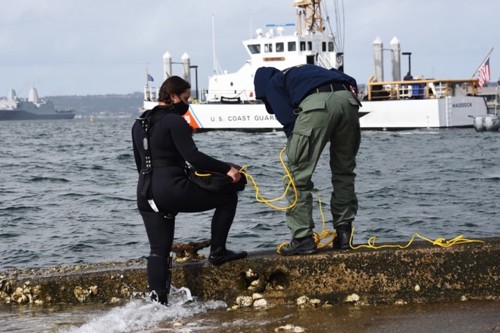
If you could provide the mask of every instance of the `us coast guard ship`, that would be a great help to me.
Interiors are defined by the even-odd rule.
[[[72,110],[56,110],[52,102],[45,100],[38,99],[38,94],[36,89],[32,88],[29,93],[29,96],[27,100],[23,100],[17,97],[14,89],[11,89],[8,94],[7,98],[0,99],[0,120],[39,120],[46,119],[50,120],[59,119],[72,119],[76,116]]]
[[[253,80],[255,72],[259,67],[265,66],[283,69],[302,64],[314,64],[328,69],[333,68],[343,70],[343,36],[335,35],[323,14],[326,10],[320,0],[295,0],[296,24],[279,25],[270,25],[268,31],[257,30],[254,37],[243,42],[249,58],[237,72],[216,74],[210,77],[207,91],[202,92],[202,98],[198,99],[198,88],[196,87],[196,100],[190,106],[190,110],[185,114],[185,118],[192,127],[199,130],[247,130],[252,131],[282,129],[275,117],[267,112],[264,105],[255,99]],[[397,37],[391,41],[393,74],[392,81],[385,81],[383,75],[383,44],[378,38],[374,41],[375,73],[369,80],[366,91],[360,97],[363,105],[360,109],[360,124],[363,129],[388,129],[459,127],[472,127],[470,117],[484,115],[488,112],[483,98],[477,96],[477,79],[455,80],[418,79],[411,82],[401,80],[401,51]],[[152,109],[157,103],[158,89],[149,86],[150,80],[146,79],[142,110]],[[190,68],[195,66],[191,66],[189,54],[184,53],[181,60],[184,79],[191,82]],[[172,75],[172,57],[168,51],[163,55],[163,67],[164,79]],[[285,29],[289,26],[296,26],[296,31],[290,34],[285,34]]]

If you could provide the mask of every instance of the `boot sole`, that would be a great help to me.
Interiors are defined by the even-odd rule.
[[[244,255],[242,252],[240,255],[228,256],[223,258],[215,259],[208,258],[209,263],[215,266],[219,266],[223,264],[231,261],[243,259],[247,257],[247,253],[245,251]]]

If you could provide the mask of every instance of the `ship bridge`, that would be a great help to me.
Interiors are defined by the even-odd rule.
[[[226,100],[241,102],[255,102],[253,82],[254,72],[260,67],[274,67],[280,70],[302,64],[314,64],[326,68],[343,68],[343,52],[336,49],[334,35],[325,28],[319,0],[303,1],[297,0],[293,3],[296,10],[296,23],[272,24],[267,25],[268,30],[258,29],[253,38],[243,41],[244,46],[250,58],[246,62],[237,72],[217,74],[209,78],[209,88],[205,95],[208,102],[220,102]],[[295,32],[285,34],[285,30],[290,27],[295,27]]]

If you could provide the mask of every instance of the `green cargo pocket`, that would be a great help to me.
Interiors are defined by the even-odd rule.
[[[301,102],[300,108],[301,112],[307,112],[317,110],[325,110],[326,108],[326,102],[323,100],[305,100],[302,104]]]
[[[305,129],[294,129],[292,136],[288,142],[287,147],[287,152],[288,162],[294,165],[298,165],[305,162],[308,162],[309,158],[310,142],[310,138],[312,130],[310,127]]]
[[[351,97],[347,100],[349,100],[350,104],[359,108],[360,106],[360,102],[353,97]]]

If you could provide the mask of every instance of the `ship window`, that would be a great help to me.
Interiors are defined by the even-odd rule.
[[[322,42],[322,51],[325,52],[327,51],[326,46],[326,42]]]
[[[249,46],[248,44],[248,48],[251,54],[259,54],[260,52],[260,48],[261,50],[260,44],[250,44]]]
[[[269,53],[272,52],[273,48],[272,49],[272,44],[268,43],[270,44],[265,44],[264,47],[264,51],[265,53]]]
[[[278,43],[276,43],[276,52],[284,52],[284,43],[280,42]]]
[[[291,51],[296,51],[296,42],[288,42],[288,49],[289,53]]]
[[[306,45],[304,41],[303,41],[301,42],[300,43],[300,51],[305,51],[306,49]]]
[[[312,50],[312,42],[308,42],[308,50]]]
[[[329,52],[333,52],[334,50],[334,44],[333,42],[329,42],[328,45],[328,50]]]

